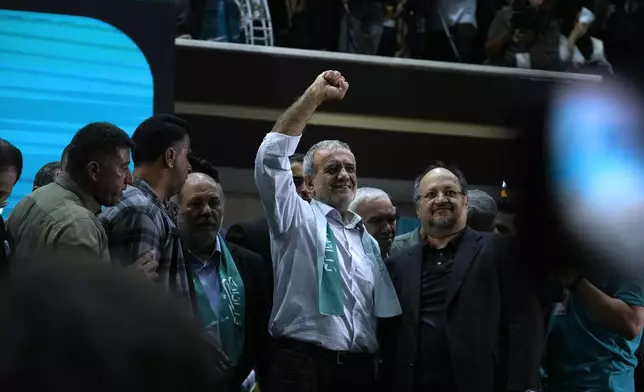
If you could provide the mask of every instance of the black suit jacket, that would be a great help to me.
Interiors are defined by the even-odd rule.
[[[268,274],[268,279],[267,284],[271,294],[271,307],[272,305],[273,281],[273,268],[270,244],[270,235],[268,223],[266,219],[261,219],[255,221],[233,225],[227,230],[226,237],[226,241],[240,246],[258,254],[263,258]]]
[[[543,318],[536,291],[516,266],[509,248],[502,237],[489,233],[479,233],[467,227],[458,247],[446,300],[447,338],[453,368],[459,392],[518,391],[536,387],[543,344]],[[380,320],[379,329],[382,365],[380,385],[383,391],[407,392],[413,390],[419,331],[419,313],[420,309],[422,245],[418,245],[391,257],[386,262],[404,313],[396,318]]]
[[[269,297],[269,291],[266,286],[267,274],[263,260],[258,254],[225,241],[229,250],[244,283],[245,297],[246,302],[245,307],[246,314],[245,321],[245,348],[239,365],[232,369],[230,391],[238,391],[241,385],[251,371],[255,368],[257,377],[261,382],[266,373],[268,338],[268,323],[270,315],[267,304]],[[190,285],[191,299],[193,308],[197,310],[192,279],[188,279]]]

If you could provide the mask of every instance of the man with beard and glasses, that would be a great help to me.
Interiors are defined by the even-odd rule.
[[[178,193],[186,179],[190,169],[187,155],[190,150],[189,125],[186,121],[170,115],[156,115],[147,119],[137,127],[132,137],[135,145],[132,150],[135,178],[131,186],[127,187],[120,202],[113,207],[105,209],[99,217],[108,236],[111,260],[116,265],[129,265],[142,255],[151,252],[157,256],[158,264],[150,273],[150,277],[162,285],[164,289],[177,294],[185,299],[189,296],[187,279],[179,235],[175,225],[164,208],[164,201]]]
[[[297,194],[288,157],[295,152],[306,124],[318,107],[324,102],[343,99],[349,85],[338,71],[327,71],[319,75],[304,93],[278,120],[271,133],[267,134],[258,151],[255,163],[255,181],[269,223],[275,283],[274,301],[269,327],[272,338],[270,367],[266,386],[262,385],[262,391],[299,392],[371,390],[375,388],[375,363],[378,346],[376,335],[376,317],[392,317],[400,314],[400,306],[381,258],[377,243],[366,230],[360,217],[348,210],[357,187],[356,160],[347,143],[335,140],[321,141],[310,148],[304,159],[304,172],[308,187],[312,190],[313,200],[309,204]]]
[[[387,193],[380,189],[364,187],[366,188],[359,188],[354,199],[349,206],[349,210],[354,212],[362,218],[365,223],[365,227],[369,233],[375,238],[379,245],[381,257],[385,260],[388,256],[396,233],[396,210],[392,202]]]
[[[382,391],[436,390],[443,392],[468,392],[523,391],[536,387],[543,339],[543,320],[536,293],[516,267],[502,237],[489,233],[480,233],[466,226],[468,201],[465,178],[457,169],[438,163],[428,168],[419,178],[420,197],[417,206],[417,212],[427,238],[425,242],[393,256],[386,261],[403,310],[402,316],[380,322]]]
[[[179,209],[177,217],[189,277],[192,305],[209,334],[218,342],[230,368],[228,384],[221,390],[228,391],[239,391],[242,384],[251,371],[255,369],[259,380],[263,381],[264,369],[268,340],[269,292],[267,287],[266,268],[259,255],[225,241],[220,233],[225,204],[224,194],[220,184],[206,174],[191,172],[177,198]]]

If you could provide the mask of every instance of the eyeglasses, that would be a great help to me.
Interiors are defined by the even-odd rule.
[[[456,199],[460,196],[465,194],[465,193],[461,191],[447,190],[442,192],[440,191],[429,191],[429,192],[425,194],[420,196],[420,199],[422,199],[427,202],[432,201],[438,198],[441,194],[445,197],[449,199]]]

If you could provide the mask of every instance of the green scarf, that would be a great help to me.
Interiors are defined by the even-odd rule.
[[[245,295],[244,284],[233,259],[222,237],[218,235],[218,239],[221,251],[218,272],[218,279],[220,292],[217,315],[214,311],[205,289],[196,271],[192,271],[192,276],[199,315],[207,329],[218,330],[221,347],[233,366],[238,365],[245,345]]]
[[[319,293],[319,303],[320,313],[326,315],[342,315],[344,307],[344,296],[342,290],[342,279],[340,269],[336,239],[330,226],[327,221],[326,228],[326,238],[320,282]],[[383,263],[379,259],[379,249],[364,231],[364,227],[361,227],[361,236],[363,248],[369,262],[375,273],[380,274],[378,262]],[[380,275],[373,275],[376,279]]]

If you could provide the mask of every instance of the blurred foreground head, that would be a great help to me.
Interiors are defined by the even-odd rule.
[[[32,261],[15,263],[15,268],[0,287],[0,390],[99,391],[153,390],[158,391],[216,391],[222,381],[216,371],[215,357],[209,348],[185,305],[176,302],[144,278],[120,268],[85,259],[56,260],[42,258]]]

